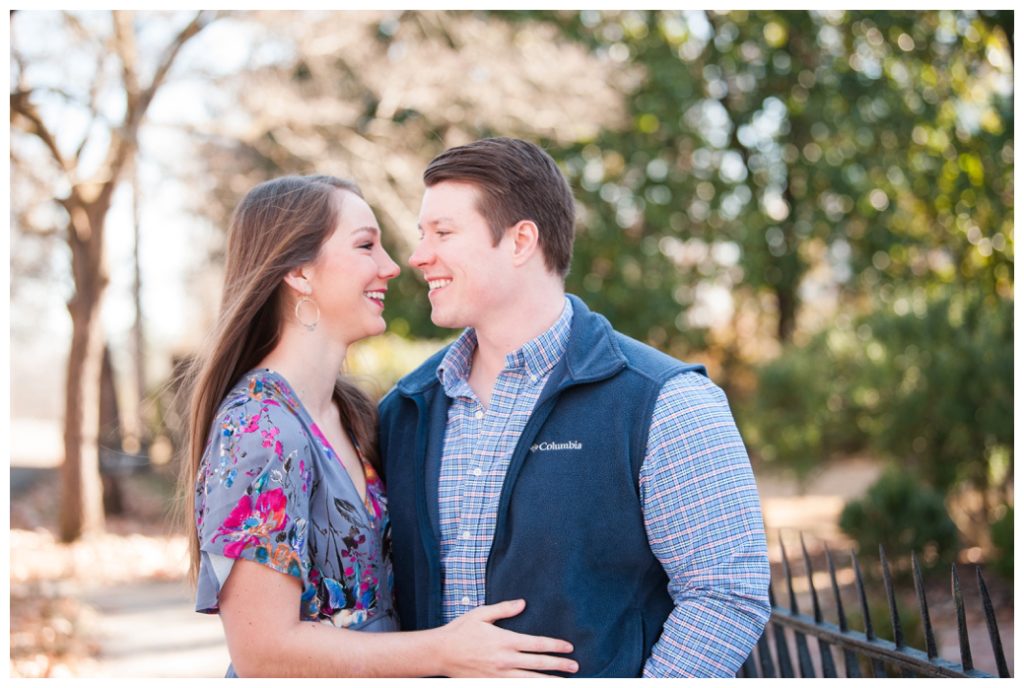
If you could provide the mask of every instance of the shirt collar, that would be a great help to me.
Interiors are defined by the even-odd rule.
[[[506,355],[506,370],[524,369],[529,375],[539,378],[545,376],[565,353],[568,343],[573,313],[573,307],[569,299],[565,298],[564,307],[559,317],[550,328],[518,349]],[[477,338],[473,327],[464,331],[449,348],[436,370],[437,376],[449,397],[459,396],[461,386],[467,385],[472,363],[473,354],[477,346]]]

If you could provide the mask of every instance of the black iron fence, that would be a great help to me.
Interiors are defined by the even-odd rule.
[[[800,540],[814,616],[800,613],[790,564],[780,536],[780,545],[789,601],[789,608],[779,606],[770,585],[771,618],[762,636],[737,675],[745,678],[768,677],[838,677],[836,650],[842,661],[842,676],[851,677],[995,677],[975,668],[973,661],[959,576],[956,565],[952,565],[951,588],[956,612],[960,654],[960,664],[939,657],[917,554],[911,553],[911,564],[919,614],[925,642],[925,650],[907,647],[897,605],[892,573],[884,549],[880,547],[880,566],[893,637],[891,641],[877,637],[871,617],[867,592],[859,562],[854,551],[850,553],[858,600],[863,618],[863,632],[851,629],[844,608],[832,555],[826,544],[825,551],[838,625],[825,621],[813,578],[814,572],[802,533]],[[980,569],[976,566],[975,575],[989,637],[999,677],[1010,677],[990,596]],[[813,638],[817,646],[816,660],[812,658],[808,637]]]

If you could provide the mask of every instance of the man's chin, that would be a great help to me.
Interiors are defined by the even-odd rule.
[[[435,326],[450,329],[460,329],[464,327],[457,319],[433,309],[431,316],[431,320]]]

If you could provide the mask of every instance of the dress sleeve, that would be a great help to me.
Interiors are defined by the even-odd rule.
[[[219,594],[236,560],[246,559],[299,579],[304,593],[309,587],[307,541],[311,472],[311,451],[307,434],[298,418],[290,410],[271,398],[250,398],[222,409],[212,425],[210,442],[204,454],[196,484],[196,520],[201,554],[196,603],[196,611],[211,613],[219,612]]]

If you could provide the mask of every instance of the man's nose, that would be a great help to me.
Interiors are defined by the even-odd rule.
[[[421,269],[428,264],[432,260],[433,254],[427,246],[425,241],[420,240],[415,249],[408,259],[408,264],[414,268]]]

